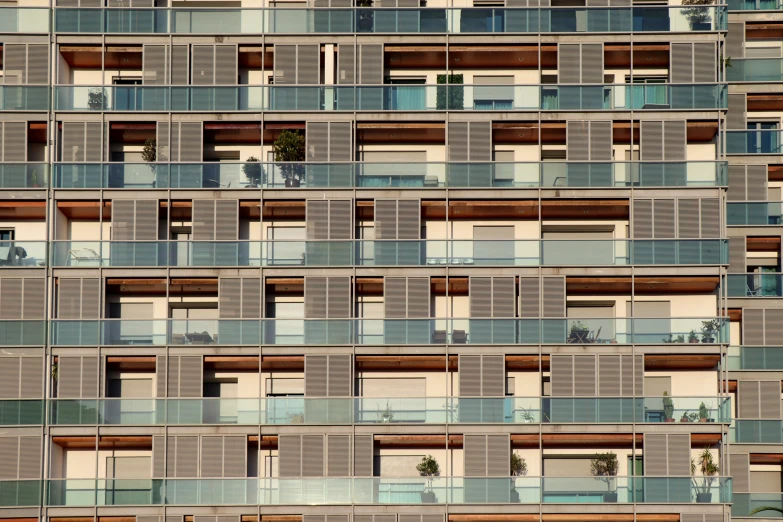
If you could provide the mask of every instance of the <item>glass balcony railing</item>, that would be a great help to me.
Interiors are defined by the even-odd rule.
[[[728,0],[728,11],[745,11],[768,10],[778,10],[782,8],[781,1],[779,0]]]
[[[783,224],[783,202],[768,202],[727,202],[727,225],[779,225]]]
[[[172,320],[162,319],[142,320],[120,319],[90,320],[50,320],[50,344],[62,346],[101,345],[261,345],[337,345],[349,344],[372,345],[399,344],[584,344],[644,344],[685,343],[690,332],[704,331],[702,342],[706,344],[725,344],[729,342],[728,320],[719,318],[659,318],[541,319],[340,319]]]
[[[49,33],[50,9],[45,7],[6,7],[0,7],[0,33]]]
[[[40,399],[20,400],[14,400],[4,399],[0,401],[0,425],[6,426],[19,425],[40,425],[44,424],[45,401]]]
[[[778,129],[760,129],[758,130],[730,130],[726,131],[726,150],[727,154],[763,154],[774,155],[783,153],[781,149],[781,131]]]
[[[783,58],[733,58],[731,61],[731,67],[726,67],[726,79],[730,82],[778,82],[783,81]]]
[[[310,505],[361,504],[565,504],[590,502],[597,503],[731,503],[731,477],[613,477],[607,480],[594,477],[505,477],[491,478],[435,477],[430,479],[416,476],[408,478],[252,478],[218,479],[64,479],[47,481],[46,501],[49,506],[139,505]]]
[[[573,240],[399,240],[303,241],[122,241],[56,241],[52,243],[50,264],[57,267],[85,267],[108,266],[123,267],[264,266],[417,266],[444,265],[495,266],[571,266],[578,262],[578,266],[681,265],[718,265],[726,263],[726,240]],[[584,253],[578,260],[574,259],[573,252],[578,250]]]
[[[106,188],[122,189],[173,188],[237,189],[284,188],[289,177],[301,188],[465,188],[562,187],[585,188],[678,187],[711,187],[727,185],[727,163],[718,161],[690,161],[686,162],[610,162],[604,163],[552,162],[466,163],[339,163],[329,164],[307,163],[234,163],[216,162],[193,164],[155,164],[133,163],[77,164],[63,163],[55,165],[53,187],[61,189]]]
[[[252,34],[387,33],[529,33],[642,32],[693,32],[726,30],[726,5],[693,7],[667,6],[602,7],[482,8],[320,8],[220,9],[198,8],[155,9],[125,8],[55,8],[54,13],[55,32],[63,33]]]
[[[764,420],[734,419],[734,425],[730,427],[730,443],[774,443],[778,444],[783,443],[783,421],[779,420]]]
[[[26,241],[15,240],[11,241],[0,241],[0,267],[31,268],[46,266],[47,258],[47,251],[48,243],[45,241]]]
[[[11,111],[48,111],[50,104],[50,90],[49,86],[7,85],[2,85],[0,88],[0,110]],[[2,32],[3,21],[2,16],[7,8],[0,8],[0,32]]]
[[[41,346],[45,344],[46,336],[46,321],[42,320],[0,320],[0,346]]]
[[[728,297],[783,297],[783,274],[779,273],[768,273],[733,274],[728,274]]]
[[[56,86],[56,109],[60,111],[353,111],[413,111],[454,110],[465,111],[569,110],[719,109],[727,106],[726,86],[721,84],[677,85],[658,84],[614,85],[414,85],[262,86],[217,86],[213,87],[183,86],[98,86],[64,85]]]
[[[0,483],[0,507],[17,507],[40,506],[42,503],[44,482],[41,480],[2,480]]]
[[[743,346],[735,347],[731,346],[729,350],[729,354],[727,360],[727,367],[729,371],[748,370],[783,370],[783,347],[779,346]]]
[[[752,516],[765,519],[783,517],[783,493],[779,492],[773,492],[769,493],[732,493],[732,498],[731,517],[748,517]],[[751,516],[751,512],[763,507],[773,507],[782,511],[768,510],[763,510]]]
[[[730,399],[725,397],[565,398],[546,397],[466,398],[444,397],[400,398],[324,398],[281,397],[277,398],[116,399],[50,399],[49,422],[56,425],[143,425],[258,424],[281,425],[308,424],[379,424],[396,423],[411,424],[505,423],[516,424],[539,423],[634,423],[697,422],[700,406],[705,405],[708,415],[703,422],[730,423],[731,419]]]
[[[49,165],[45,163],[0,163],[0,189],[48,188],[49,184]]]

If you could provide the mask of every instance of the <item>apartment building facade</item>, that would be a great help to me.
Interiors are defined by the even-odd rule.
[[[729,0],[729,4],[650,0],[17,0],[0,3],[0,412],[0,519],[17,522],[614,522],[724,522],[730,518],[777,518],[783,505],[783,421],[781,403],[783,336],[781,119],[783,115],[783,17],[779,0]]]

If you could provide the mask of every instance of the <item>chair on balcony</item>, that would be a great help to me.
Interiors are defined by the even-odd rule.
[[[432,339],[432,343],[435,344],[446,344],[447,340],[447,335],[445,330],[434,330]]]
[[[83,262],[96,262],[100,265],[100,257],[93,249],[87,248],[80,249],[73,249],[68,251],[68,258],[73,262],[69,263],[73,266],[79,266]]]
[[[752,290],[750,286],[746,285],[747,296],[750,297],[755,297],[759,296],[759,289],[753,289]]]
[[[467,335],[465,330],[453,330],[452,340],[453,344],[467,344]]]

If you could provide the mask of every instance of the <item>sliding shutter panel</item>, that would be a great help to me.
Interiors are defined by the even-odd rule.
[[[671,43],[670,72],[671,83],[693,83],[693,51],[691,43]]]
[[[274,85],[292,85],[296,84],[296,67],[297,45],[284,45],[278,44],[274,46],[274,64],[273,81]]]
[[[164,45],[155,45],[143,44],[143,55],[142,78],[143,84],[148,85],[167,85],[168,55],[168,46]]]
[[[558,83],[563,84],[577,84],[581,83],[581,50],[579,44],[561,44],[558,45]]]
[[[170,148],[171,126],[169,121],[158,121],[156,124],[156,162],[166,162],[170,160]]]
[[[569,355],[552,355],[550,359],[550,369],[551,395],[554,397],[568,397],[574,395],[574,367],[573,356]]]
[[[215,85],[236,85],[238,80],[238,49],[236,45],[215,45]]]
[[[324,477],[324,435],[302,435],[302,448],[301,452],[302,456],[302,477]]]
[[[721,203],[718,198],[702,198],[700,201],[700,216],[699,216],[701,227],[701,238],[711,239],[721,237],[721,222],[720,213]]]
[[[328,239],[337,240],[346,240],[353,238],[353,217],[352,213],[353,207],[353,200],[328,200],[329,211],[328,220]]]
[[[24,278],[22,281],[23,286],[22,295],[22,306],[21,304],[22,319],[29,320],[42,320],[46,318],[46,308],[45,304],[46,288],[46,280],[42,278]]]
[[[192,235],[194,240],[199,241],[204,240],[211,241],[215,241],[215,200],[202,200],[193,200],[192,213]]]
[[[355,477],[372,477],[374,473],[373,467],[374,455],[374,439],[372,435],[354,435],[354,468],[353,472]]]
[[[223,438],[219,436],[204,436],[200,438],[201,442],[200,453],[201,462],[200,477],[205,478],[219,478],[223,476]]]
[[[663,434],[645,433],[643,441],[644,461],[644,471],[646,476],[655,477],[668,476],[667,455],[667,435]]]
[[[316,85],[320,83],[320,45],[297,45],[296,73],[297,77],[295,83],[303,85]]]
[[[332,397],[351,397],[353,394],[353,356],[349,354],[344,355],[328,355],[327,391],[327,396]]]
[[[501,435],[486,435],[487,461],[487,468],[486,472],[488,477],[509,477],[510,473],[510,441],[508,435],[505,434]]]
[[[682,198],[677,200],[678,206],[678,237],[683,239],[690,238],[700,238],[699,221],[699,199],[688,199]]]
[[[407,317],[410,319],[422,319],[430,317],[430,302],[431,298],[430,291],[430,279],[427,277],[412,277],[407,279]]]
[[[74,399],[85,398],[98,398],[99,368],[99,358],[96,356],[58,356],[58,398],[65,398]]]
[[[541,317],[540,302],[540,294],[541,282],[539,277],[520,277],[520,299],[519,316],[523,318],[537,318]]]
[[[621,356],[609,355],[598,355],[598,361],[599,365],[598,372],[598,396],[603,397],[619,397],[623,395],[623,387],[621,361]]]
[[[694,83],[715,83],[717,72],[717,59],[715,43],[710,42],[693,43],[693,79]]]
[[[604,78],[603,49],[603,44],[600,43],[596,44],[581,44],[581,83],[586,84],[604,84]]]
[[[732,478],[732,491],[735,493],[750,493],[750,481],[749,458],[749,454],[728,454],[729,466],[729,473]]]
[[[729,94],[726,118],[726,127],[730,130],[745,130],[747,127],[746,117],[747,111],[747,96],[744,94]]]
[[[448,122],[448,149],[449,161],[454,162],[465,162],[469,160],[468,147],[468,122]]]
[[[482,366],[481,371],[482,386],[481,389],[481,396],[486,397],[505,397],[506,389],[505,357],[501,355],[485,355],[481,357]]]
[[[407,318],[407,278],[401,277],[386,277],[384,280],[384,299],[385,317],[388,319]]]
[[[189,81],[189,45],[173,45],[169,48],[171,53],[170,66],[171,72],[170,85],[188,85]]]
[[[102,161],[102,126],[101,122],[62,122],[62,146],[61,157],[63,162],[98,162]]]
[[[746,165],[746,191],[745,200],[750,201],[767,201],[768,195],[768,165]]]
[[[744,381],[740,380],[737,385],[738,417],[744,419],[760,419],[760,393],[758,381]]]
[[[305,355],[305,370],[304,374],[305,388],[305,397],[326,397],[328,394],[328,356],[324,355]]]
[[[309,277],[305,276],[305,318],[325,318],[327,315],[327,278],[323,277]]]
[[[612,134],[612,121],[590,121],[590,161],[611,161],[613,156],[612,151],[612,145],[613,141]]]
[[[42,436],[15,436],[8,433],[0,437],[0,480],[37,480],[41,479],[42,457]],[[28,497],[29,493],[22,488],[14,494],[16,501],[25,505],[33,505],[38,499],[33,495]]]
[[[383,74],[384,76],[384,56],[383,58],[384,48],[383,44],[361,44],[359,47],[360,54],[359,65],[359,84],[366,85],[383,85],[384,81]]]
[[[765,344],[770,345],[780,345],[780,340],[783,339],[783,309],[770,308],[764,311],[764,328]]]
[[[338,55],[337,60],[338,74],[337,83],[343,85],[352,85],[356,84],[356,45],[347,43],[338,45]]]
[[[302,435],[285,435],[281,434],[278,438],[278,465],[279,469],[278,473],[281,478],[296,478],[302,476],[301,470],[302,466]]]
[[[197,86],[214,85],[215,81],[215,47],[212,45],[192,45],[192,85]]]
[[[202,122],[180,122],[179,149],[178,161],[183,162],[199,163],[203,161],[203,139],[202,134],[203,126]]]
[[[326,444],[327,448],[326,455],[326,477],[351,477],[351,439],[350,435],[335,435],[331,434],[327,436]]]
[[[334,319],[345,319],[351,317],[351,279],[348,277],[329,277],[327,280],[327,318]]]
[[[683,119],[678,121],[665,121],[663,124],[664,138],[663,136],[664,159],[667,161],[686,161],[686,155],[687,142],[686,133],[686,123]]]
[[[745,22],[731,22],[727,24],[727,33],[724,45],[724,50],[728,58],[744,58],[745,36]]]
[[[166,435],[154,435],[152,438],[152,449],[151,478],[162,478],[166,477],[165,466],[166,468],[166,458],[165,454],[166,442]]]
[[[543,313],[543,317],[550,318],[560,318],[566,316],[566,298],[565,277],[554,276],[552,277],[542,277]]]
[[[487,439],[486,435],[470,435],[466,434],[463,436],[464,446],[464,473],[466,477],[486,477],[487,473]]]
[[[482,395],[481,390],[482,375],[481,366],[481,356],[471,356],[459,355],[459,391],[460,397],[479,397]]]
[[[59,278],[58,283],[58,319],[96,319],[100,318],[100,296],[101,280],[97,278]]]
[[[589,122],[585,121],[567,121],[567,141],[567,161],[589,161],[590,157],[589,134]]]
[[[684,477],[691,475],[690,464],[690,454],[691,446],[689,434],[667,434],[667,457],[668,475]]]
[[[583,356],[574,356],[573,366],[574,384],[574,396],[583,397],[594,397],[597,395],[596,390],[596,357],[588,354]]]
[[[306,145],[307,161],[316,162],[329,162],[329,122],[306,122]]]
[[[663,122],[659,121],[641,121],[640,126],[640,157],[642,161],[663,161],[664,157],[663,149],[664,145],[663,140]]]
[[[238,240],[238,227],[239,229],[238,216],[239,212],[238,207],[238,200],[215,200],[215,238],[221,240]]]
[[[475,318],[487,318],[492,317],[492,277],[469,277],[469,284],[470,312],[470,317]]]
[[[168,372],[167,356],[158,355],[156,358],[156,398],[165,398],[167,395],[167,370]]]
[[[765,345],[764,330],[764,310],[760,309],[743,309],[742,314],[742,330],[743,340],[742,344],[748,346],[761,346]],[[743,245],[743,256],[744,254],[744,243]],[[743,267],[743,273],[745,272]]]
[[[374,215],[375,235],[376,239],[397,239],[397,223],[398,217],[397,200],[383,199],[376,199],[374,202]]]
[[[656,239],[672,239],[676,237],[675,226],[675,200],[671,199],[659,199],[653,201],[653,237]]]
[[[781,419],[781,381],[759,381],[759,415],[761,419]]]
[[[3,47],[4,55],[3,65],[4,71],[4,83],[7,85],[21,85],[27,83],[27,48],[26,44],[18,44],[4,43]]]
[[[352,122],[329,122],[329,162],[348,162],[353,160],[353,129]]]
[[[487,162],[492,160],[492,135],[491,122],[469,122],[469,160],[473,162]]]
[[[0,357],[0,399],[39,399],[43,397],[43,357]]]
[[[242,298],[241,294],[242,286],[242,280],[237,278],[219,278],[219,313],[221,319],[237,319],[241,318]]]
[[[329,239],[329,200],[306,200],[306,236],[307,240],[324,240]]]
[[[5,162],[27,162],[27,122],[12,122],[0,122],[0,161]]]

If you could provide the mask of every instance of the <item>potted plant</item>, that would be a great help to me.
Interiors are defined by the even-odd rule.
[[[685,16],[689,23],[691,30],[698,31],[707,31],[711,29],[711,20],[710,7],[703,7],[714,3],[713,0],[682,0],[682,6],[690,6],[681,9],[681,13]]]
[[[663,396],[663,407],[665,422],[674,422],[673,414],[674,412],[674,405],[672,399],[668,397],[668,393],[664,391]]]
[[[691,330],[688,335],[688,342],[692,344],[695,343],[699,343],[699,339],[697,334],[695,330]]]
[[[106,107],[107,93],[105,89],[101,87],[93,87],[88,90],[88,105],[91,110],[104,110]]]
[[[521,476],[526,476],[528,472],[526,461],[516,453],[512,451],[510,458],[510,472],[512,477]],[[516,488],[515,480],[511,478],[510,503],[520,503],[520,496]]]
[[[449,75],[443,74],[438,74],[436,80],[438,84],[445,84],[445,87],[436,87],[436,106],[437,110],[464,110],[464,87],[460,86],[455,86],[463,84],[463,74],[453,74]]]
[[[369,8],[367,9],[358,9],[358,19],[357,26],[358,32],[372,32],[374,23],[374,12],[371,8],[373,7],[373,0],[356,0],[356,8]]]
[[[435,503],[437,500],[435,493],[432,486],[433,482],[433,477],[439,476],[440,472],[439,464],[437,462],[430,454],[425,457],[423,457],[421,462],[416,467],[417,472],[418,470],[420,476],[427,477],[427,485],[425,489],[421,494],[421,499],[422,503]]]
[[[720,324],[717,319],[708,320],[702,321],[702,343],[714,343],[716,334],[719,330]]]
[[[283,130],[273,144],[274,154],[274,158],[276,162],[286,162],[279,166],[281,174],[285,180],[285,188],[300,187],[304,171],[299,163],[305,160],[305,137],[295,131]]]
[[[528,409],[526,409],[522,408],[519,414],[524,423],[534,423],[535,421],[535,417],[532,412],[532,408]]]
[[[262,167],[259,162],[259,158],[254,156],[250,156],[246,159],[246,163],[242,167],[242,171],[248,180],[251,187],[255,188],[259,187],[261,183]]]
[[[712,496],[711,489],[712,485],[717,478],[716,477],[720,470],[714,460],[711,451],[706,447],[699,456],[699,466],[702,477],[699,481],[695,475],[697,465],[691,459],[691,466],[692,480],[697,493],[696,503],[711,503]]]
[[[32,187],[37,188],[41,187],[40,186],[38,179],[37,169],[33,169],[32,173],[31,174],[31,183]]]
[[[691,422],[690,415],[689,417],[688,411],[685,411],[682,415],[680,421],[682,423],[684,423]]]
[[[703,401],[702,403],[701,401],[699,408],[698,414],[699,422],[709,422],[713,419],[710,419],[709,410]]]
[[[577,320],[572,323],[570,328],[569,335],[569,342],[576,342],[585,341],[589,332],[589,328],[582,322]]]
[[[611,451],[606,453],[597,453],[591,461],[591,473],[596,479],[606,483],[608,489],[604,496],[604,502],[611,503],[616,503],[618,499],[616,488],[613,492],[614,477],[618,474],[619,465],[616,454]]]
[[[384,423],[388,423],[393,422],[394,414],[390,407],[388,399],[386,405],[382,410],[379,406],[377,413],[379,422]]]
[[[675,339],[672,334],[669,334],[669,335],[668,339],[664,338],[663,341],[665,343],[684,343],[685,339],[684,335],[678,335]]]

